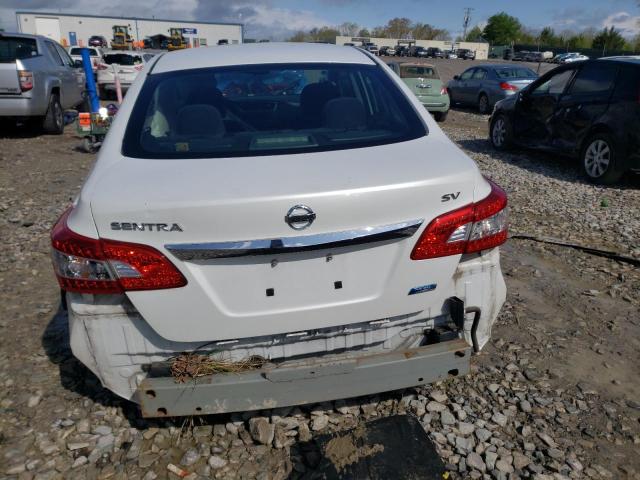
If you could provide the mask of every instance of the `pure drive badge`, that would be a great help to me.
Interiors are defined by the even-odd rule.
[[[183,231],[182,227],[176,223],[169,224],[167,223],[148,223],[126,222],[110,222],[111,230],[124,231],[141,231],[172,232],[176,231],[181,232]]]

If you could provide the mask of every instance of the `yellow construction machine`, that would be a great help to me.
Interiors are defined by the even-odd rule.
[[[169,30],[170,34],[170,38],[167,46],[169,51],[179,50],[187,48],[187,44],[183,35],[183,28],[170,28]]]
[[[113,37],[111,41],[111,48],[114,50],[132,50],[133,40],[128,31],[128,26],[116,25],[112,26],[113,33]]]

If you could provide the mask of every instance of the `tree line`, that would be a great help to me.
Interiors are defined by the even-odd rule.
[[[604,28],[599,31],[591,26],[579,31],[567,29],[557,33],[553,28],[548,27],[538,30],[526,27],[517,18],[503,12],[490,16],[484,29],[476,26],[467,33],[465,41],[486,41],[493,45],[508,45],[516,43],[566,49],[594,49],[610,51],[640,51],[640,33],[632,39],[627,39],[614,27]]]
[[[500,12],[490,17],[484,27],[476,26],[469,30],[464,38],[458,36],[455,41],[487,42],[493,45],[507,45],[516,44],[538,45],[542,47],[574,50],[579,49],[596,49],[609,51],[622,50],[640,52],[640,33],[632,39],[627,39],[613,27],[605,28],[599,31],[592,27],[577,31],[569,29],[557,32],[549,26],[539,30],[524,26],[519,19],[504,12]],[[297,42],[321,42],[334,43],[336,36],[395,38],[422,40],[452,40],[450,31],[426,23],[415,22],[405,17],[398,17],[390,20],[384,25],[369,29],[352,22],[345,22],[337,26],[325,26],[295,33],[287,40]]]
[[[345,22],[337,26],[325,26],[318,28],[313,28],[308,31],[299,31],[289,38],[288,41],[298,41],[327,42],[331,43],[335,42],[335,37],[340,35],[354,37],[409,38],[419,40],[450,40],[452,35],[445,29],[437,28],[429,24],[418,22],[414,22],[407,17],[389,19],[386,25],[380,26],[370,29],[362,27],[355,23],[351,22]]]

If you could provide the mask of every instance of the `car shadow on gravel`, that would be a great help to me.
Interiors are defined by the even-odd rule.
[[[469,152],[488,155],[523,169],[555,179],[588,185],[592,185],[580,173],[577,160],[559,155],[515,147],[509,151],[501,152],[494,149],[488,139],[465,139],[456,141],[460,147]],[[602,185],[597,188],[634,189],[640,189],[640,175],[629,172],[623,177],[621,181],[613,185]]]
[[[4,122],[0,122],[0,139],[26,139],[39,137],[44,135],[40,127],[29,123],[23,124],[16,124]]]

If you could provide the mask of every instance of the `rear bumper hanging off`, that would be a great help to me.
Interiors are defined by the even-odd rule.
[[[425,384],[468,373],[471,353],[470,346],[462,339],[455,339],[434,344],[389,352],[345,357],[333,360],[314,359],[305,361],[285,362],[274,367],[237,374],[228,374],[202,377],[179,384],[171,377],[147,377],[141,383],[136,394],[144,417],[178,416],[256,410],[306,404],[383,392]]]

